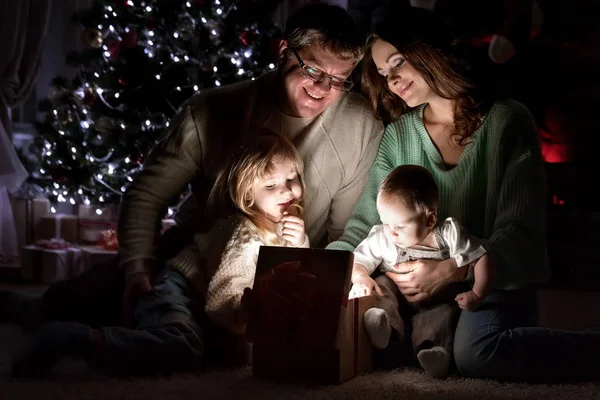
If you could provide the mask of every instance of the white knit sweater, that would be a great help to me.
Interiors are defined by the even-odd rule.
[[[253,287],[256,268],[260,246],[267,245],[262,240],[253,224],[245,217],[239,215],[218,221],[209,232],[196,234],[194,238],[195,244],[187,247],[176,257],[168,262],[168,267],[181,272],[205,298],[205,309],[209,317],[217,324],[237,334],[244,334],[245,324],[236,317],[240,309],[241,299],[244,289]],[[305,240],[301,247],[309,247],[309,239],[305,234]]]

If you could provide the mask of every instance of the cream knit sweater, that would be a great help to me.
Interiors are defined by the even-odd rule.
[[[216,324],[225,328],[236,334],[243,334],[245,330],[245,323],[239,320],[237,316],[240,309],[241,299],[244,289],[253,287],[256,268],[260,246],[267,245],[259,235],[254,225],[245,217],[239,215],[217,221],[209,232],[196,234],[194,238],[195,244],[189,246],[168,262],[167,267],[181,272],[200,293],[205,296],[205,309],[208,315]],[[305,234],[305,240],[301,247],[309,247],[309,239]]]

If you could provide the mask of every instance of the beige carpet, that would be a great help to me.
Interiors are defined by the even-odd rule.
[[[586,384],[552,385],[506,384],[491,381],[451,378],[444,381],[431,380],[418,370],[411,369],[377,372],[356,378],[338,386],[319,386],[281,385],[253,378],[250,369],[221,370],[200,374],[181,374],[166,378],[155,379],[147,378],[125,379],[107,378],[90,369],[80,360],[66,360],[57,366],[50,377],[44,381],[15,382],[9,380],[8,370],[11,356],[28,340],[28,334],[19,328],[10,326],[0,326],[0,400],[51,399],[96,399],[100,400],[139,399],[158,400],[177,399],[181,400],[228,399],[240,400],[245,399],[290,399],[455,399],[459,400],[516,399],[564,400],[569,399],[600,399],[600,385]]]

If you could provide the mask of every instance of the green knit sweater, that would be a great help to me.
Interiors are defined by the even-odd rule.
[[[381,223],[376,208],[376,197],[380,183],[392,169],[399,165],[412,164],[424,166],[432,173],[439,187],[439,220],[449,217],[457,218],[474,235],[485,240],[485,246],[495,258],[497,271],[494,278],[494,288],[510,290],[522,288],[533,282],[540,282],[549,278],[550,272],[547,256],[545,234],[545,184],[541,154],[534,120],[525,106],[513,100],[495,103],[483,120],[483,125],[473,134],[473,141],[467,145],[456,167],[447,169],[441,156],[431,140],[423,124],[423,105],[406,114],[387,127],[375,161],[371,167],[369,181],[348,222],[342,237],[329,245],[328,249],[353,250],[367,236],[372,226]]]

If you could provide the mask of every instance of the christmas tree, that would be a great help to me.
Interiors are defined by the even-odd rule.
[[[73,204],[91,204],[101,208],[119,202],[122,194],[139,170],[146,155],[169,125],[169,121],[183,101],[203,89],[255,78],[273,68],[279,31],[269,18],[280,0],[107,0],[94,3],[91,8],[73,17],[82,27],[85,50],[68,56],[69,64],[77,66],[79,73],[72,81],[59,77],[54,80],[49,97],[39,105],[45,116],[35,124],[38,133],[24,161],[30,173],[29,182],[41,186],[51,202],[69,202]]]

